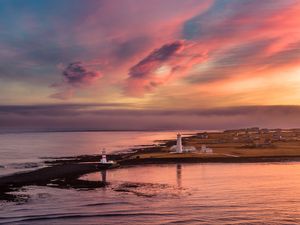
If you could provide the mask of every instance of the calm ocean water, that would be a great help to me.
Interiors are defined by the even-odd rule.
[[[110,170],[105,173],[106,180],[110,183],[109,187],[86,190],[62,189],[51,187],[45,187],[27,186],[18,193],[31,196],[27,202],[9,203],[0,202],[0,224],[29,224],[36,225],[55,224],[60,225],[75,224],[138,224],[142,225],[151,224],[300,224],[300,163],[275,163],[223,164],[189,164],[151,165]],[[105,147],[110,151],[126,150],[134,145],[153,144],[153,140],[174,138],[174,132],[105,132],[83,133],[52,133],[10,134],[0,135],[1,164],[6,166],[2,169],[3,173],[24,170],[21,165],[36,162],[41,163],[39,157],[50,157],[67,156],[98,153],[100,147]],[[84,176],[80,179],[99,180],[103,178],[103,173],[98,172]],[[13,163],[20,165],[19,169],[7,167]]]
[[[60,225],[69,224],[169,224],[300,224],[300,163],[278,163],[266,164],[258,163],[256,164],[192,164],[134,167],[108,171],[106,176],[111,185],[105,188],[81,191],[71,189],[65,190],[47,187],[28,187],[23,192],[32,196],[26,204],[6,203],[0,206],[0,224],[31,224],[35,225],[54,224]],[[121,186],[129,183],[139,184],[135,188],[128,188],[126,192],[119,192]],[[100,173],[95,173],[81,178],[94,180],[101,179]]]
[[[108,153],[120,151],[126,151],[132,148],[142,145],[151,145],[156,143],[155,140],[176,139],[176,131],[166,131],[164,132],[63,132],[41,133],[20,133],[0,134],[0,176],[3,175],[26,170],[34,169],[43,166],[44,157],[59,157],[95,154],[100,154],[100,153],[104,147]],[[186,131],[182,134],[191,134],[197,131]]]

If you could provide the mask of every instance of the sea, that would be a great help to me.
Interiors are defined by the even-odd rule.
[[[300,162],[286,162],[284,163],[220,163],[176,164],[132,166],[84,175],[79,179],[88,180],[105,180],[110,183],[106,188],[84,189],[62,189],[54,187],[47,187],[27,186],[17,192],[21,195],[26,196],[26,201],[14,202],[0,202],[0,224],[55,224],[59,225],[76,224],[176,224],[300,224]],[[68,132],[0,134],[0,170],[2,176],[45,166],[42,162],[48,158],[93,154],[99,154],[103,147],[108,152],[128,151],[139,146],[158,144],[157,140],[175,139],[176,131],[156,132]],[[185,131],[185,135],[191,135],[198,131]]]
[[[99,131],[87,132],[50,132],[14,133],[0,133],[0,176],[6,175],[27,170],[31,170],[45,166],[44,161],[64,157],[70,157],[84,155],[91,155],[102,154],[103,149],[108,153],[115,153],[131,151],[137,148],[156,145],[160,144],[162,141],[176,139],[176,131]],[[182,131],[183,136],[188,136],[201,131],[189,130],[191,131]]]

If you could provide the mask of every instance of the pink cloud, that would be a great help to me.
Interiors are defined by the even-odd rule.
[[[129,77],[127,80],[126,88],[126,93],[130,95],[137,96],[143,96],[145,93],[154,91],[158,86],[162,85],[168,81],[172,80],[177,79],[183,75],[196,64],[202,62],[205,58],[205,54],[200,52],[202,50],[196,49],[194,44],[182,40],[178,40],[167,44],[162,45],[159,49],[154,49],[151,53],[129,69]]]

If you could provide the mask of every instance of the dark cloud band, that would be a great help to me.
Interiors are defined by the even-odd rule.
[[[115,104],[101,104],[79,105],[74,104],[72,105],[45,105],[23,106],[0,106],[0,131],[41,130],[66,130],[89,129],[112,130],[149,130],[158,129],[218,129],[239,128],[247,126],[251,126],[293,128],[300,127],[300,121],[299,116],[300,110],[300,106],[253,106],[233,107],[196,110],[133,110],[117,109]],[[119,107],[125,107],[122,103]],[[112,107],[116,109],[108,109]]]

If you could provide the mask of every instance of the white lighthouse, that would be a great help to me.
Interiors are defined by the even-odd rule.
[[[115,164],[115,162],[111,160],[107,160],[105,149],[103,149],[102,153],[102,157],[100,161],[100,164],[111,165]]]
[[[102,157],[100,162],[103,164],[106,164],[107,162],[106,153],[104,149],[103,149],[102,153]]]
[[[178,133],[177,136],[177,142],[176,149],[176,153],[182,153],[183,151],[182,142],[182,138],[180,133]]]

